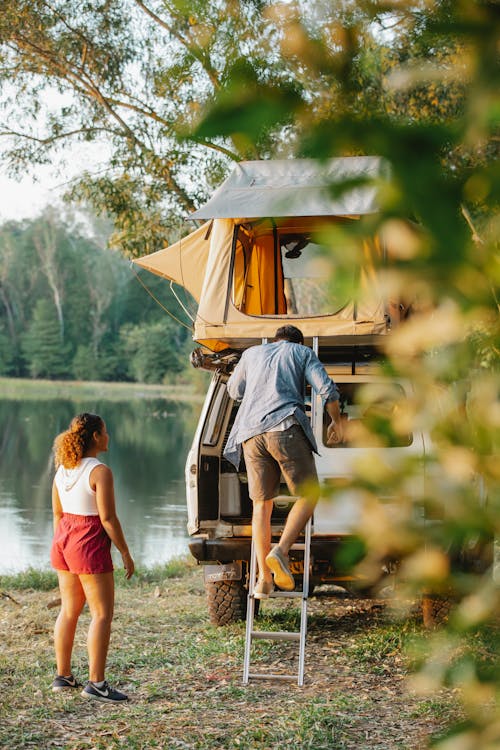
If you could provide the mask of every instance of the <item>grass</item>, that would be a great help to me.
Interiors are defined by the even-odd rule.
[[[35,400],[51,398],[58,398],[79,401],[87,399],[95,399],[97,392],[102,399],[120,401],[132,398],[152,399],[157,398],[163,398],[181,401],[203,401],[204,393],[198,391],[195,385],[185,384],[175,384],[169,385],[122,382],[66,381],[35,379],[11,378],[0,378],[0,393],[2,398],[10,399]]]
[[[311,598],[304,688],[292,684],[261,680],[244,687],[241,682],[244,639],[244,622],[216,629],[208,621],[201,571],[181,558],[150,570],[139,570],[137,577],[128,583],[118,574],[117,600],[107,675],[110,682],[130,694],[130,702],[124,706],[91,705],[76,694],[53,694],[49,688],[54,669],[52,634],[57,608],[46,608],[57,594],[57,589],[47,590],[47,574],[30,573],[2,578],[1,587],[13,597],[0,599],[1,650],[0,655],[0,747],[43,750],[134,750],[172,749],[195,750],[268,750],[285,747],[289,750],[389,750],[421,747],[432,734],[442,734],[448,721],[459,714],[455,695],[451,690],[433,699],[420,698],[405,689],[409,666],[402,650],[406,639],[418,634],[418,622],[388,622],[384,612],[366,600]],[[295,671],[297,643],[257,643],[252,664],[260,669]],[[275,600],[263,603],[259,626],[279,629],[299,626],[294,603]],[[87,673],[86,636],[90,616],[85,608],[76,632],[73,670],[82,681]]]
[[[148,568],[138,566],[131,581],[127,581],[123,569],[117,569],[115,573],[115,582],[118,587],[139,586],[145,583],[155,583],[160,584],[170,578],[180,577],[194,568],[191,560],[185,557],[172,558],[166,563],[154,565]],[[58,585],[57,574],[52,570],[41,570],[30,567],[20,573],[0,575],[0,591],[16,590],[21,591],[27,590],[48,591],[55,589]]]
[[[12,589],[21,591],[26,590],[49,591],[57,587],[58,583],[57,578],[57,574],[52,570],[39,570],[31,567],[19,573],[0,575],[0,590],[10,590]]]

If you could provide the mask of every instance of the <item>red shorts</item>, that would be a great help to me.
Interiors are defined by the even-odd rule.
[[[51,565],[57,570],[68,571],[75,574],[96,574],[112,572],[113,566],[111,555],[111,542],[98,516],[88,516],[72,514],[63,514],[54,534],[51,551]]]

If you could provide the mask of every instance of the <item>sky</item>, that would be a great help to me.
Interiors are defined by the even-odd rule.
[[[90,143],[88,144],[75,144],[66,148],[63,161],[56,151],[53,164],[39,165],[28,172],[20,179],[15,179],[8,176],[5,166],[2,162],[2,154],[0,149],[0,223],[9,220],[18,220],[37,217],[46,206],[56,207],[62,204],[62,198],[74,179],[78,177],[86,170],[93,172],[101,172],[110,152],[103,144]]]
[[[13,219],[18,220],[35,217],[42,212],[45,206],[49,204],[53,205],[60,202],[63,189],[64,178],[56,178],[50,175],[50,170],[38,169],[38,182],[30,176],[26,176],[20,181],[11,179],[0,173],[0,222]]]

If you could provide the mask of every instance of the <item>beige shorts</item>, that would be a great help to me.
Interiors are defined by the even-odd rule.
[[[319,487],[315,464],[311,446],[302,429],[299,425],[293,425],[286,430],[267,432],[251,438],[243,443],[243,448],[248,479],[249,495],[252,500],[269,500],[279,495],[280,485],[280,479],[282,474],[291,495],[302,495],[301,486],[307,483],[307,496],[315,501],[319,495]]]

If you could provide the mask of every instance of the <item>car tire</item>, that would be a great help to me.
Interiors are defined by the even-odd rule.
[[[248,590],[244,585],[242,581],[211,581],[205,583],[209,615],[210,622],[217,626],[223,626],[246,619]],[[259,600],[255,600],[255,615],[257,615],[259,608]]]

